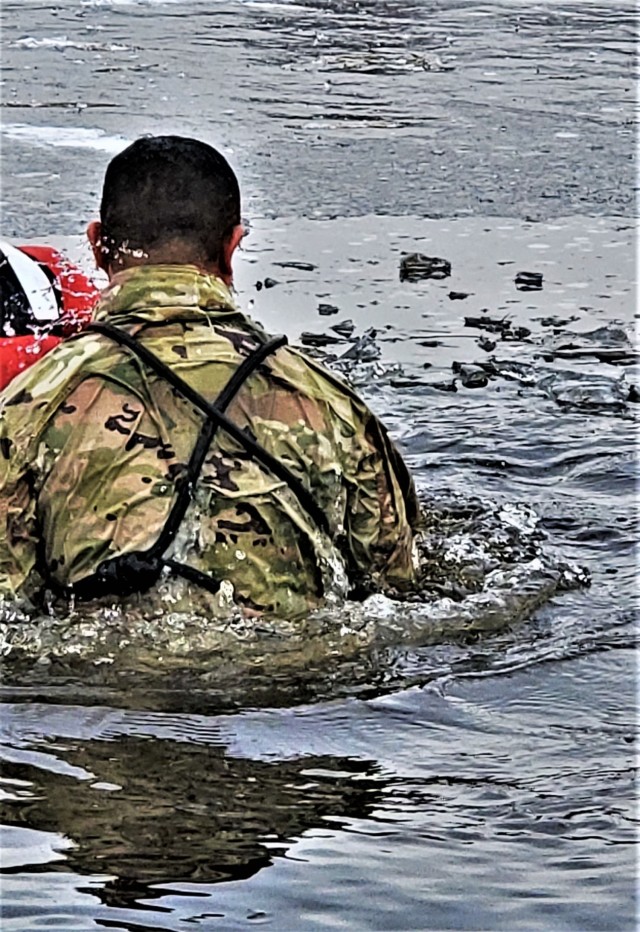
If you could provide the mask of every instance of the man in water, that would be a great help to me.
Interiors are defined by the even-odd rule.
[[[0,396],[0,595],[37,603],[46,593],[79,599],[161,596],[172,608],[202,606],[219,597],[220,586],[243,610],[296,618],[318,605],[337,582],[360,591],[403,588],[414,581],[413,531],[418,511],[412,479],[380,422],[344,383],[280,338],[270,338],[236,307],[232,292],[232,260],[243,235],[238,182],[228,163],[215,149],[197,140],[166,136],[141,138],[112,160],[106,172],[100,215],[87,229],[97,264],[110,278],[88,329],[55,348]]]

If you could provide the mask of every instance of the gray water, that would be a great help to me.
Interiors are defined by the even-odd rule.
[[[308,0],[300,3],[94,0],[45,4],[3,0],[2,234],[57,242],[88,267],[81,231],[97,209],[100,181],[109,156],[143,131],[195,134],[223,148],[241,175],[251,232],[238,263],[237,286],[242,305],[274,332],[326,334],[347,317],[355,324],[352,337],[318,350],[353,380],[401,445],[434,521],[429,542],[446,568],[423,603],[338,604],[294,630],[284,620],[260,631],[194,619],[86,618],[4,621],[2,930],[85,929],[404,929],[633,929],[636,925],[636,461],[637,381],[633,60],[635,20],[633,3],[355,2]],[[451,261],[449,279],[399,282],[401,255],[416,251]],[[370,362],[340,359],[371,326],[376,330]],[[542,291],[520,291],[513,280],[519,271],[542,272]],[[487,384],[471,388],[459,366],[484,366]],[[311,271],[281,266],[281,262],[310,262]],[[318,315],[319,304],[334,304],[336,314]],[[486,320],[506,320],[496,334]]]

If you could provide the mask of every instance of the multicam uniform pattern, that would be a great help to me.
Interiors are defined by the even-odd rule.
[[[262,467],[221,429],[214,439],[181,530],[168,555],[232,584],[238,604],[288,617],[299,615],[321,603],[328,570],[342,564],[352,582],[368,576],[377,587],[407,585],[415,578],[412,527],[417,515],[415,492],[407,470],[380,423],[349,388],[299,351],[283,346],[251,375],[227,410],[227,415],[296,473],[328,515],[332,539],[317,528],[288,487]],[[68,586],[92,574],[103,560],[152,546],[163,528],[204,417],[129,351],[99,333],[86,332],[59,346],[11,384],[1,397],[0,432],[0,595],[33,599],[47,586]],[[242,360],[266,337],[259,327],[239,312],[225,284],[188,266],[144,266],[117,274],[101,297],[95,316],[132,334],[207,399],[213,402]]]

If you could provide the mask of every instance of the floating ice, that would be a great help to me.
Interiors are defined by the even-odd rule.
[[[111,136],[97,128],[45,126],[39,126],[16,123],[1,125],[0,132],[4,137],[8,139],[46,148],[53,146],[66,148],[87,149],[105,152],[109,154],[117,154],[131,142],[120,136]]]
[[[11,47],[22,48],[32,50],[49,48],[60,50],[71,48],[86,51],[108,51],[112,52],[123,51],[130,51],[132,47],[118,43],[111,43],[87,41],[83,41],[75,39],[70,39],[66,36],[36,38],[32,36],[27,36],[10,43]]]

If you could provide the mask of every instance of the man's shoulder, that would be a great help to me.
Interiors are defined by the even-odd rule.
[[[100,377],[103,367],[104,343],[99,334],[85,332],[56,345],[38,361],[10,382],[0,394],[0,426],[2,434],[14,438],[16,442],[33,444],[37,440],[45,426],[65,403],[70,395],[84,380],[93,375]]]
[[[10,382],[0,393],[0,401],[5,407],[13,405],[17,396],[44,399],[57,393],[61,387],[73,379],[74,375],[82,369],[88,359],[95,355],[97,344],[93,334],[83,334],[81,339],[73,338],[60,343],[50,350],[39,360]]]

